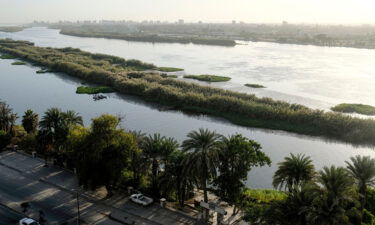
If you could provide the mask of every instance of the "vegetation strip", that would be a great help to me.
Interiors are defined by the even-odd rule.
[[[16,61],[10,64],[14,65],[26,65],[26,63],[21,61]]]
[[[185,75],[184,78],[190,79],[194,79],[202,81],[213,82],[223,82],[228,81],[232,78],[229,77],[213,75]]]
[[[265,86],[257,84],[245,84],[245,86],[253,88],[267,88]]]
[[[156,70],[163,72],[174,72],[183,71],[184,69],[172,67],[160,67]]]
[[[0,27],[0,32],[18,32],[23,30],[27,27],[15,26],[3,26],[5,27]]]
[[[366,115],[375,115],[375,107],[370,105],[358,104],[352,104],[345,103],[334,106],[330,109],[337,112],[350,113],[356,113]]]
[[[17,58],[12,55],[6,54],[2,54],[1,56],[0,54],[0,59],[14,59]]]
[[[103,31],[103,32],[98,31],[98,32],[86,30],[81,30],[69,28],[69,29],[62,28],[60,32],[61,34],[80,37],[94,37],[99,38],[118,39],[122,40],[142,42],[161,43],[172,43],[189,44],[189,43],[205,45],[230,46],[235,46],[236,44],[235,40],[231,40],[216,38],[192,37],[182,37],[162,36],[155,34],[133,34],[119,33],[107,32]]]
[[[169,78],[164,78],[159,74],[135,71],[134,68],[141,68],[145,70],[156,69],[155,65],[149,64],[136,60],[126,60],[119,57],[101,54],[94,54],[71,48],[51,48],[37,47],[32,43],[24,41],[5,40],[0,40],[0,52],[10,54],[39,66],[58,72],[64,72],[69,75],[101,85],[110,87],[122,93],[139,96],[148,101],[152,101],[182,109],[187,109],[200,112],[207,112],[239,122],[244,125],[251,126],[255,123],[261,127],[273,127],[272,129],[286,130],[297,133],[322,136],[357,144],[375,144],[375,121],[371,119],[361,119],[333,112],[325,112],[321,110],[314,110],[299,104],[292,104],[282,101],[278,101],[268,98],[259,98],[253,95],[204,86]]]
[[[81,87],[77,87],[76,93],[79,94],[90,94],[107,93],[111,93],[116,91],[112,88],[108,87],[96,87],[80,86]]]

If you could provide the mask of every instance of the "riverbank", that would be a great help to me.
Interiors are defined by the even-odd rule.
[[[4,27],[0,27],[0,32],[18,32],[23,30],[27,27],[21,26],[2,26]]]
[[[193,44],[210,45],[225,46],[232,47],[236,45],[236,42],[234,40],[230,40],[217,38],[192,37],[164,36],[159,35],[155,34],[131,34],[117,33],[109,32],[111,33],[102,32],[98,32],[78,30],[61,29],[60,33],[66,35],[81,37],[88,37],[101,38],[116,39],[130,41],[142,42],[159,43],[173,43],[188,44],[192,43]]]
[[[229,119],[231,116],[232,122],[240,119],[243,125],[272,128],[271,129],[285,130],[297,133],[327,137],[348,142],[375,145],[375,122],[371,120],[365,120],[330,112],[324,112],[320,110],[313,110],[303,106],[265,98],[258,98],[253,95],[238,93],[217,88],[213,88],[162,77],[158,74],[135,72],[132,67],[136,61],[137,67],[142,67],[146,70],[151,65],[136,60],[130,61],[117,57],[99,54],[93,54],[70,48],[59,49],[35,47],[32,43],[1,40],[0,45],[0,50],[24,59],[37,65],[57,71],[105,86],[109,86],[122,93],[140,96],[144,99],[172,106],[177,109],[198,111],[204,113],[214,112],[219,116]]]

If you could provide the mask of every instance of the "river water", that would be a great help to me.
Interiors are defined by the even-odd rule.
[[[250,43],[232,48],[194,45],[170,44],[154,44],[92,38],[83,38],[60,35],[57,30],[51,30],[44,28],[31,28],[20,32],[9,34],[0,32],[0,38],[6,37],[31,41],[40,46],[61,47],[77,47],[88,51],[104,53],[143,60],[161,66],[173,66],[185,68],[185,73],[211,73],[232,76],[232,81],[224,84],[213,84],[225,88],[247,92],[251,90],[242,87],[243,83],[259,83],[269,87],[264,90],[255,90],[257,95],[273,97],[292,102],[298,102],[317,108],[328,108],[332,103],[351,102],[367,103],[375,105],[375,94],[373,89],[375,70],[370,68],[370,61],[375,59],[375,51],[345,48],[329,48],[310,46],[284,45],[269,43]],[[10,104],[20,116],[29,108],[41,114],[50,107],[58,107],[64,110],[73,109],[83,116],[86,125],[90,124],[90,119],[104,113],[119,115],[124,117],[123,127],[127,129],[138,130],[151,134],[156,132],[173,137],[181,142],[189,131],[201,128],[208,128],[224,135],[240,133],[260,143],[273,162],[271,167],[256,168],[249,173],[247,186],[257,188],[270,188],[273,174],[279,162],[290,153],[302,153],[311,156],[317,169],[333,164],[340,166],[345,165],[344,161],[357,154],[375,156],[374,149],[362,146],[357,146],[325,139],[263,129],[247,128],[231,124],[222,119],[198,115],[191,115],[176,111],[167,111],[158,105],[145,102],[138,98],[116,94],[110,94],[108,99],[94,102],[91,95],[75,95],[75,90],[83,82],[63,74],[48,73],[44,74],[36,74],[37,67],[10,65],[15,60],[0,60],[0,98]]]

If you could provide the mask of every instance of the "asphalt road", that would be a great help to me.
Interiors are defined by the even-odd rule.
[[[14,225],[18,224],[18,221],[23,218],[22,215],[19,214],[1,205],[0,206],[0,225]]]

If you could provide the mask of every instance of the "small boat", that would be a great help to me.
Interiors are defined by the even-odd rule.
[[[107,98],[107,96],[98,94],[95,94],[93,97],[94,101],[105,99]]]

